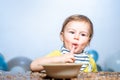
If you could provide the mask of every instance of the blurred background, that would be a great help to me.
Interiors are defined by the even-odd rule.
[[[2,61],[9,65],[7,66],[9,67],[10,62],[14,61],[14,60],[18,61],[23,61],[20,64],[24,64],[33,60],[36,58],[41,57],[56,49],[60,49],[62,42],[61,42],[59,37],[59,33],[61,29],[63,21],[69,16],[73,14],[82,14],[87,16],[90,18],[94,25],[94,36],[92,40],[90,45],[85,49],[93,50],[97,51],[97,57],[94,58],[98,58],[96,62],[101,69],[105,71],[120,71],[120,42],[119,44],[120,38],[120,9],[119,0],[0,0],[0,52],[4,60]],[[15,64],[14,63],[15,66],[19,66],[19,64]],[[21,59],[19,58],[22,57],[22,60],[18,60]]]

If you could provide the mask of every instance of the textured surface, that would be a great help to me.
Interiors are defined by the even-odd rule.
[[[76,78],[68,79],[56,79],[48,77],[45,73],[33,72],[27,71],[29,72],[24,73],[20,73],[16,72],[18,73],[6,72],[0,71],[0,80],[120,80],[120,72],[102,72],[92,73],[88,73],[80,72]]]

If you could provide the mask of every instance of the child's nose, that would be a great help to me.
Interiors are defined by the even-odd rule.
[[[75,34],[74,38],[75,40],[79,40],[79,35],[77,34]]]

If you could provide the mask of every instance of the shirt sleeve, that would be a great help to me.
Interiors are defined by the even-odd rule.
[[[98,72],[96,63],[95,63],[94,59],[90,56],[89,55],[90,61],[91,66],[92,64],[92,72]]]
[[[45,56],[48,57],[58,56],[62,55],[60,51],[59,50],[55,50],[53,51],[47,55]]]
[[[89,56],[91,67],[92,65],[92,71],[90,72],[98,72],[96,64],[94,60],[91,56]],[[87,66],[84,70],[84,72],[89,72],[88,69],[88,68]]]

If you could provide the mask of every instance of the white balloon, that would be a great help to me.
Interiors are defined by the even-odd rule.
[[[17,72],[24,73],[25,71],[22,67],[18,66],[13,67],[10,71],[13,72]]]
[[[116,54],[112,55],[106,59],[106,63],[105,63],[107,68],[112,69],[116,72],[120,72],[120,54],[118,53],[114,53]]]
[[[30,64],[32,60],[26,57],[16,57],[8,61],[8,68],[11,72],[11,69],[14,69],[15,68],[16,72],[18,67],[19,72],[21,70],[24,69],[22,70],[29,71],[30,71]],[[21,69],[21,68],[22,68],[22,69]],[[19,69],[20,69],[20,70],[19,70]]]

